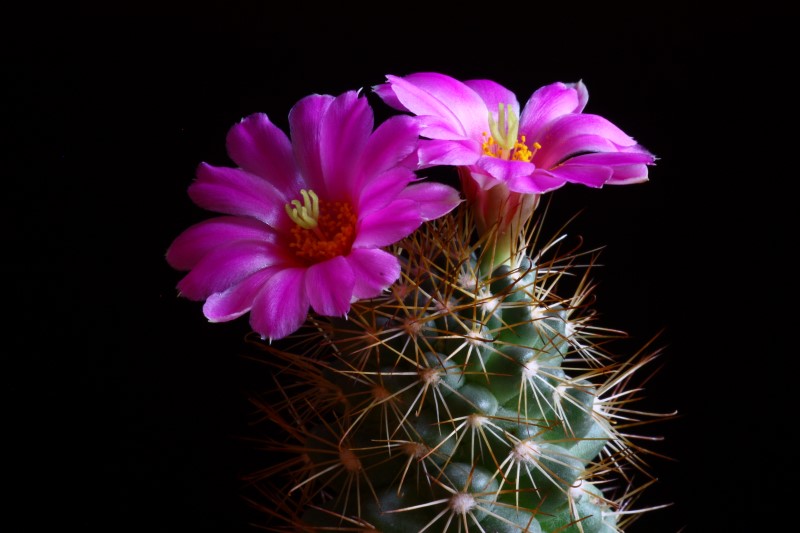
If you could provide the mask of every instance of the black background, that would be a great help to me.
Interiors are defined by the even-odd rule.
[[[601,324],[627,331],[640,345],[661,331],[662,368],[646,385],[646,407],[663,412],[677,410],[681,416],[645,430],[665,438],[651,447],[675,460],[650,458],[659,481],[640,501],[640,506],[674,503],[670,508],[645,515],[630,532],[739,531],[749,519],[765,524],[778,515],[777,487],[789,481],[788,423],[776,423],[783,366],[782,308],[790,298],[774,296],[776,279],[792,280],[776,253],[789,242],[786,180],[769,166],[787,152],[778,149],[780,115],[792,107],[791,89],[781,70],[788,40],[781,14],[728,13],[704,16],[672,3],[662,10],[580,13],[564,4],[548,14],[534,6],[516,6],[503,13],[436,10],[398,3],[371,17],[370,9],[322,10],[298,3],[279,15],[267,7],[232,7],[211,13],[121,11],[113,15],[84,4],[80,23],[50,21],[4,36],[3,101],[4,193],[3,275],[7,314],[2,385],[8,484],[2,519],[14,531],[51,531],[49,523],[84,531],[249,532],[262,518],[245,503],[242,476],[269,464],[251,441],[262,431],[247,397],[269,386],[269,370],[243,356],[247,323],[207,324],[199,304],[177,298],[175,285],[181,276],[163,261],[169,242],[190,224],[210,216],[192,205],[186,193],[198,162],[230,165],[223,144],[228,128],[248,113],[263,112],[284,129],[289,108],[304,95],[372,87],[389,75],[434,70],[462,79],[491,78],[516,92],[522,104],[535,88],[552,82],[584,80],[591,94],[586,111],[609,118],[660,157],[647,184],[596,190],[570,185],[554,193],[549,221],[555,228],[583,209],[568,231],[591,247],[606,246],[596,277]],[[371,96],[379,120],[389,112]]]

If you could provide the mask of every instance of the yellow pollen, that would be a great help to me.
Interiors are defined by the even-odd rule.
[[[285,205],[286,213],[295,224],[291,231],[292,238],[289,246],[298,258],[307,263],[315,263],[327,260],[340,255],[347,255],[354,240],[357,218],[348,202],[332,202],[322,201],[312,190],[300,190],[303,201],[295,200]]]
[[[533,143],[534,150],[532,151],[527,147],[525,134],[519,136],[519,119],[509,106],[499,102],[497,119],[489,112],[489,120],[490,134],[485,132],[482,134],[485,140],[482,145],[484,154],[490,156],[506,160],[530,162],[537,151],[542,146],[537,142]]]

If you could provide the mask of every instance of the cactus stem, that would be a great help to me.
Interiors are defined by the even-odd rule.
[[[648,476],[651,437],[636,434],[639,426],[676,413],[660,414],[637,408],[643,389],[632,384],[658,357],[646,348],[620,361],[604,345],[626,336],[623,332],[594,326],[594,287],[587,272],[596,265],[597,253],[567,249],[564,235],[537,246],[538,222],[517,239],[501,268],[486,272],[506,244],[486,235],[478,235],[478,244],[470,244],[475,229],[463,210],[426,224],[393,249],[402,264],[401,280],[379,297],[352,302],[348,320],[313,316],[301,332],[277,343],[253,342],[270,355],[261,359],[272,368],[276,387],[254,401],[262,419],[277,428],[264,439],[264,450],[279,457],[271,466],[251,476],[254,486],[275,503],[267,512],[287,525],[282,531],[458,532],[607,533],[622,530],[643,511],[632,507],[641,490],[630,491],[635,476]],[[621,480],[629,486],[611,487],[606,496],[599,486]],[[563,298],[564,284],[571,295]]]

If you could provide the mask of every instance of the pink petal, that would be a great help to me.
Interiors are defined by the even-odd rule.
[[[391,84],[387,83],[384,83],[372,86],[373,92],[379,96],[386,104],[395,109],[403,111],[409,111],[399,100],[392,88]]]
[[[560,188],[566,183],[565,179],[554,175],[547,171],[540,169],[536,169],[531,175],[518,177],[508,181],[507,185],[509,189],[514,192],[530,194],[539,194],[548,192]]]
[[[258,113],[246,117],[229,131],[227,138],[227,147],[230,157],[244,170],[268,180],[272,185],[285,193],[300,189],[300,177],[294,163],[291,143],[284,132],[270,122],[266,114]]]
[[[569,159],[570,163],[602,165],[607,166],[629,165],[636,164],[651,164],[655,161],[655,157],[651,154],[646,152],[618,152],[595,153],[585,154],[573,157]]]
[[[499,184],[504,183],[494,177],[489,175],[482,169],[476,165],[470,165],[462,167],[465,171],[464,173],[460,173],[462,184],[464,183],[463,179],[467,179],[476,184],[480,190],[488,191]]]
[[[649,180],[648,173],[648,169],[646,165],[626,165],[612,167],[614,172],[613,176],[607,182],[608,185],[625,185],[645,182]]]
[[[433,220],[449,212],[462,202],[459,191],[449,186],[435,182],[425,182],[413,184],[405,188],[397,197],[398,200],[403,199],[408,199],[415,202],[420,215],[424,220]]]
[[[536,152],[533,160],[537,166],[544,168],[551,168],[561,163],[569,157],[580,153],[607,152],[617,152],[618,149],[616,145],[604,137],[591,134],[583,134],[560,138],[555,138]]]
[[[309,309],[309,301],[305,289],[304,281],[306,268],[287,268],[276,273],[265,281],[263,289],[256,297],[250,311],[250,323],[254,330],[264,337],[271,340],[283,338],[300,328],[306,320]]]
[[[592,187],[599,188],[603,186],[613,175],[613,171],[611,167],[589,164],[585,165],[573,163],[571,160],[565,164],[550,170],[551,174],[568,182],[578,183]]]
[[[396,198],[404,189],[408,184],[416,179],[416,175],[409,169],[402,167],[396,167],[374,177],[366,182],[356,203],[356,209],[360,216],[364,216],[375,211],[383,208]]]
[[[561,116],[578,112],[581,108],[578,90],[563,83],[558,82],[540,88],[535,91],[525,105],[520,116],[520,133],[526,134],[530,142],[541,141],[540,134],[547,125]]]
[[[387,79],[400,102],[413,113],[420,116],[431,115],[443,119],[453,131],[472,138],[480,136],[481,132],[486,130],[488,125],[488,116],[486,106],[478,94],[463,83],[451,77],[438,73],[424,72],[401,77],[388,75]]]
[[[275,235],[268,226],[255,219],[242,217],[224,216],[200,222],[184,230],[171,244],[166,254],[166,260],[174,268],[178,270],[190,270],[206,255],[214,249],[234,241],[249,240],[261,240],[267,242],[274,242]]]
[[[618,152],[608,153],[586,154],[569,159],[569,163],[605,165],[612,169],[613,174],[606,183],[618,185],[637,183],[643,182],[648,180],[648,170],[647,165],[653,164],[655,160],[654,156],[645,151],[640,152]]]
[[[567,87],[575,89],[577,91],[578,101],[578,105],[573,112],[576,113],[581,113],[584,109],[588,101],[589,96],[587,86],[580,80],[575,83],[567,83]]]
[[[416,201],[404,199],[397,199],[383,209],[368,215],[359,221],[356,237],[352,248],[366,248],[386,246],[394,243],[407,236],[419,227],[423,221]]]
[[[333,96],[316,94],[305,97],[296,103],[291,109],[288,117],[291,137],[294,154],[294,158],[303,178],[304,182],[318,193],[324,186],[323,175],[320,158],[320,137],[319,124],[328,108],[334,100]]]
[[[460,132],[454,131],[450,125],[444,120],[439,117],[429,116],[424,116],[416,117],[417,121],[420,125],[420,131],[419,136],[424,138],[433,139],[440,141],[460,141],[469,140],[472,138]],[[487,122],[486,131],[489,129]],[[488,122],[488,112],[487,110],[487,120]]]
[[[349,193],[359,187],[358,165],[368,142],[374,123],[372,110],[365,97],[359,97],[357,91],[348,91],[335,98],[325,112],[320,123],[319,151],[323,178],[325,182],[324,197],[333,201],[353,199]],[[319,185],[308,182],[319,193]]]
[[[498,111],[498,105],[503,104],[510,107],[518,119],[520,116],[520,106],[514,93],[501,85],[493,81],[492,80],[469,80],[464,83],[478,93],[484,102],[488,110],[496,114]]]
[[[420,166],[425,167],[437,165],[444,165],[459,166],[470,165],[476,162],[483,154],[482,148],[480,143],[472,140],[456,141],[421,140],[418,151]]]
[[[353,296],[360,299],[377,297],[400,277],[401,268],[397,257],[385,251],[375,248],[353,249],[346,258],[354,274],[355,280],[355,285],[353,289]]]
[[[476,165],[481,171],[498,180],[505,182],[520,177],[531,174],[537,168],[534,164],[522,161],[517,161],[505,160],[490,156],[484,156],[477,161]]]
[[[284,227],[288,220],[285,214],[284,205],[287,201],[283,194],[264,179],[239,169],[224,167],[216,167],[203,163],[198,167],[197,178],[189,187],[188,194],[197,205],[205,209],[227,214],[253,217],[272,227]]]
[[[226,322],[237,318],[248,312],[251,308],[255,299],[264,288],[266,281],[276,273],[284,268],[279,266],[273,266],[261,270],[247,277],[237,284],[222,292],[210,295],[203,306],[204,315],[212,322]]]
[[[222,247],[216,248],[202,258],[194,267],[177,285],[181,295],[193,300],[203,300],[213,293],[222,292],[235,285],[248,276],[277,262],[282,261],[280,250],[273,245],[262,241],[238,241]]]
[[[345,316],[349,310],[355,282],[355,278],[352,268],[345,258],[339,256],[314,265],[308,268],[305,277],[305,286],[311,307],[318,313],[325,316]]]
[[[371,135],[366,148],[360,160],[360,174],[362,178],[361,185],[366,185],[370,179],[383,173],[388,170],[401,164],[409,155],[413,154],[417,147],[417,142],[421,126],[419,122],[412,117],[406,116],[394,116],[382,123]]]
[[[577,136],[592,135],[605,138],[620,147],[631,147],[636,145],[636,141],[626,134],[619,128],[606,119],[597,115],[585,114],[563,115],[551,123],[542,139],[537,139],[545,148],[550,144],[557,144],[566,139]],[[529,136],[528,141],[533,141]]]

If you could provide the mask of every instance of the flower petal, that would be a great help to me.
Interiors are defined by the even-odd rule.
[[[618,152],[617,146],[607,139],[601,136],[590,134],[584,134],[552,140],[549,144],[543,146],[536,153],[533,160],[538,167],[547,168],[553,168],[567,160],[572,156],[579,154],[602,152],[600,153]]]
[[[403,199],[408,199],[415,202],[420,215],[424,220],[433,220],[449,212],[462,202],[459,191],[449,186],[435,182],[425,182],[413,184],[407,187],[397,196],[398,200]]]
[[[476,165],[470,165],[459,167],[460,182],[467,198],[470,198],[469,193],[467,191],[473,183],[477,185],[478,189],[484,191],[488,191],[503,182],[489,175],[482,169]]]
[[[353,200],[346,193],[359,189],[358,165],[369,139],[374,123],[373,113],[365,97],[360,97],[356,91],[348,91],[335,98],[325,112],[320,122],[320,139],[319,150],[322,174],[325,184],[325,198],[332,201]],[[316,184],[312,184],[312,188],[320,186]]]
[[[203,163],[198,167],[196,180],[189,186],[188,194],[197,205],[205,209],[227,214],[253,217],[272,227],[279,228],[286,226],[287,219],[284,214],[284,205],[287,201],[282,192],[271,185],[268,181],[240,169],[224,167],[216,167]]]
[[[547,125],[561,116],[573,113],[577,113],[581,110],[580,94],[577,88],[560,82],[556,82],[536,90],[525,104],[520,117],[520,133],[525,134],[530,142],[537,141],[541,142],[540,134]]]
[[[537,168],[534,164],[523,161],[519,161],[505,160],[490,156],[484,156],[477,161],[476,166],[484,173],[502,182],[506,182],[515,178],[531,174]]]
[[[360,161],[361,186],[368,186],[371,179],[380,175],[386,171],[402,164],[405,159],[416,150],[421,124],[411,116],[395,116],[386,120],[372,133]]]
[[[520,115],[520,106],[516,96],[512,91],[495,82],[490,80],[483,79],[481,80],[469,80],[464,83],[480,95],[488,110],[494,113],[498,111],[499,104],[503,104],[510,107],[518,119]]]
[[[383,83],[372,86],[373,92],[379,96],[385,103],[394,109],[407,112],[410,111],[399,100],[390,83]]]
[[[612,177],[613,171],[611,167],[591,164],[584,165],[573,163],[571,159],[569,162],[554,169],[550,170],[551,174],[568,182],[579,183],[591,187],[600,188]]]
[[[248,312],[251,308],[255,299],[264,288],[266,281],[276,273],[283,269],[280,265],[262,269],[245,278],[237,284],[222,292],[210,295],[203,306],[204,315],[212,322],[226,322],[237,318]]]
[[[395,255],[379,249],[370,248],[368,249],[355,249],[346,257],[354,274],[355,280],[353,291],[353,296],[359,299],[370,298],[378,296],[399,278],[401,271],[399,260]]]
[[[178,284],[180,294],[192,300],[203,300],[213,293],[222,292],[235,285],[248,276],[258,271],[282,260],[280,249],[271,244],[261,241],[238,241],[225,246],[216,248],[204,256]]]
[[[619,147],[631,147],[636,145],[636,141],[611,122],[601,116],[588,114],[574,114],[563,116],[554,121],[548,128],[540,142],[545,149],[550,144],[560,143],[567,139],[577,136],[595,135],[607,139]]]
[[[592,153],[576,156],[569,159],[569,163],[588,164],[592,164],[608,166],[612,166],[638,164],[651,164],[655,161],[655,157],[651,154],[647,152],[605,152],[603,153]]]
[[[319,124],[326,111],[335,98],[329,95],[318,95],[314,94],[303,98],[294,105],[290,111],[288,118],[292,145],[294,153],[294,158],[306,185],[314,190],[319,194],[320,190],[324,185],[319,146],[320,142],[320,132]]]
[[[606,119],[595,115],[566,115],[553,122],[540,141],[542,148],[535,154],[534,161],[539,167],[552,168],[562,163],[572,156],[582,153],[605,152],[639,152],[635,141]]]
[[[273,243],[275,235],[268,226],[255,219],[242,217],[224,216],[200,222],[184,230],[173,242],[167,250],[166,259],[170,266],[178,270],[190,270],[206,255],[214,249],[232,242],[244,240],[260,240]]]
[[[357,211],[361,217],[383,208],[396,198],[403,190],[407,185],[416,179],[416,175],[409,169],[402,167],[395,167],[369,180],[361,191],[359,197],[356,202],[356,207]]]
[[[606,183],[610,184],[614,184],[618,185],[644,182],[648,180],[648,170],[647,165],[654,164],[655,158],[652,154],[645,151],[639,152],[621,152],[586,154],[574,157],[569,160],[569,164],[588,164],[603,165],[611,168],[613,174]]]
[[[455,141],[421,140],[418,149],[420,167],[427,167],[437,165],[446,165],[461,166],[474,164],[482,155],[482,151],[481,144],[476,141],[471,140]]]
[[[271,340],[283,338],[300,328],[306,320],[309,309],[309,302],[305,289],[304,281],[306,268],[287,268],[276,273],[266,280],[263,289],[256,297],[250,311],[250,324],[256,332]]]
[[[608,185],[625,185],[645,182],[649,180],[648,173],[649,175],[648,167],[645,165],[625,165],[612,167],[614,172],[613,176],[607,182]]]
[[[353,244],[353,248],[365,248],[386,246],[396,242],[410,234],[420,226],[423,220],[420,214],[418,204],[414,201],[406,199],[397,199],[381,210],[374,212],[359,220],[356,237]]]
[[[305,287],[311,307],[318,313],[325,316],[345,316],[349,310],[355,282],[354,273],[347,260],[339,255],[329,260],[308,267],[305,277]]]
[[[581,113],[584,109],[588,102],[589,95],[588,90],[586,86],[581,79],[577,83],[567,83],[567,87],[575,89],[577,93],[578,100],[578,104],[577,108],[572,112],[577,113]]]
[[[294,164],[291,144],[286,134],[271,122],[265,113],[256,113],[245,118],[230,130],[226,140],[228,152],[234,162],[248,172],[268,180],[273,186],[282,191],[286,195],[298,190],[301,186],[299,173]]]
[[[387,79],[399,102],[407,109],[418,116],[431,115],[443,119],[453,131],[471,138],[479,138],[480,134],[488,127],[488,115],[486,105],[478,94],[462,82],[440,73],[424,72],[401,77],[387,75]]]
[[[516,177],[508,181],[507,185],[510,191],[528,194],[540,194],[552,191],[561,187],[566,183],[565,179],[554,175],[548,171],[542,169],[538,169],[529,175]]]
[[[438,141],[461,141],[468,140],[471,138],[462,133],[454,131],[450,125],[444,120],[438,117],[427,115],[425,116],[415,117],[420,127],[420,136],[430,139],[434,139]]]

